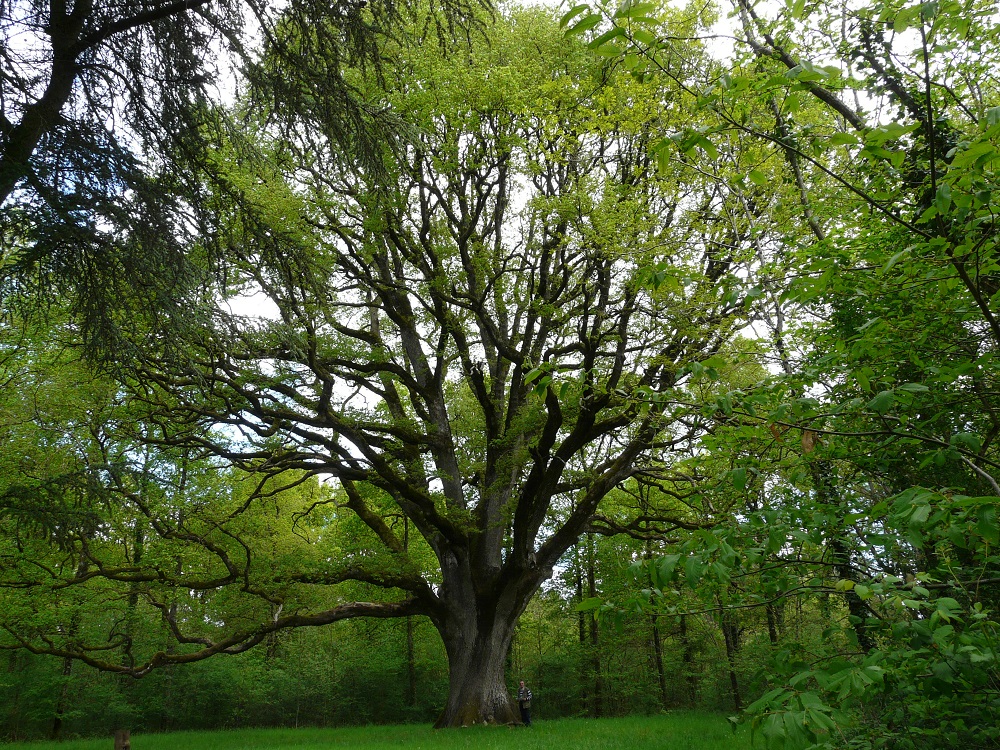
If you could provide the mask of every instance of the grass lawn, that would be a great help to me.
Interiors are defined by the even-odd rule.
[[[158,734],[135,734],[131,737],[133,750],[385,750],[404,747],[415,750],[547,750],[554,748],[572,750],[750,750],[749,730],[744,726],[734,735],[724,715],[679,712],[663,716],[592,720],[570,719],[537,722],[530,728],[477,727],[457,730],[436,731],[425,725],[385,726],[327,729],[274,729]],[[111,750],[114,741],[110,737],[79,741],[19,743],[2,745],[3,750]]]

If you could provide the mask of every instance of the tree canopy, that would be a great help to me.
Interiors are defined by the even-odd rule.
[[[189,565],[147,571],[92,561],[69,580],[168,581],[183,589],[208,590],[233,585],[286,613],[239,631],[170,620],[177,641],[200,645],[125,665],[92,656],[69,635],[44,635],[42,650],[74,654],[107,668],[141,674],[158,663],[185,661],[253,645],[275,628],[329,622],[349,616],[428,615],[440,632],[451,662],[451,694],[441,724],[508,719],[511,710],[503,679],[504,660],[518,616],[617,485],[635,475],[667,471],[662,455],[694,429],[669,407],[691,364],[710,358],[730,337],[743,309],[743,285],[736,273],[749,253],[746,213],[713,178],[683,164],[659,171],[649,147],[665,135],[685,93],[678,87],[641,85],[625,75],[605,75],[581,45],[565,44],[556,22],[544,13],[517,12],[459,51],[423,42],[419,17],[411,34],[385,49],[381,69],[353,68],[343,76],[360,94],[397,112],[414,137],[397,160],[387,146],[383,169],[370,169],[332,137],[328,100],[304,98],[282,126],[265,113],[251,138],[268,144],[270,162],[244,158],[248,137],[220,149],[206,169],[220,240],[228,249],[225,283],[187,298],[207,324],[145,349],[131,392],[145,423],[143,442],[208,453],[251,473],[279,474],[290,470],[339,479],[340,504],[365,525],[370,547],[316,569],[276,572],[271,582],[247,585],[258,549],[237,529],[213,520],[246,551],[244,564],[210,534],[191,531],[198,513],[182,512],[168,524],[118,480],[115,490],[163,537],[185,539],[215,558],[214,573]],[[323,607],[299,597],[300,589],[352,580],[404,595]],[[274,319],[237,319],[219,301],[247,290],[267,296],[279,313]],[[388,519],[401,513],[433,554],[433,564],[418,564]],[[663,528],[692,522],[666,514]],[[148,593],[151,605],[169,609],[159,594]]]
[[[723,63],[706,50],[707,9],[667,10],[649,3],[579,4],[558,18],[546,10],[289,4],[279,9],[253,6],[258,46],[241,37],[242,13],[182,3],[132,11],[108,5],[74,31],[73,86],[57,108],[81,119],[50,120],[33,142],[20,136],[45,101],[44,86],[5,73],[12,107],[1,160],[10,179],[8,303],[46,279],[166,247],[180,270],[143,285],[116,261],[102,267],[121,287],[88,276],[41,321],[9,303],[2,372],[10,379],[2,480],[4,648],[29,649],[128,675],[250,648],[283,630],[359,617],[427,618],[442,638],[451,684],[439,726],[515,720],[504,677],[517,623],[538,591],[571,579],[581,618],[637,609],[657,623],[676,617],[689,664],[688,618],[714,616],[724,643],[734,705],[746,704],[771,747],[891,742],[901,747],[994,743],[997,514],[995,353],[999,340],[993,200],[1000,113],[992,72],[999,47],[990,4],[894,2],[829,9],[798,2],[774,9],[739,0],[733,8],[734,56]],[[221,106],[193,87],[101,100],[102,64],[152,81],[168,56],[128,59],[130,34],[161,34],[192,51],[222,31],[242,60],[237,96]],[[634,596],[599,594],[596,533],[619,537],[635,578]],[[93,339],[97,317],[130,349],[114,375],[91,375],[74,348]],[[753,611],[767,634],[767,685],[740,685],[740,649]],[[92,157],[109,143],[118,157],[95,166],[53,143],[73,135]],[[55,78],[64,60],[55,26],[41,55]],[[94,181],[90,203],[64,187],[77,172]],[[784,628],[791,601],[815,628]],[[270,314],[239,314],[245,297],[266,302]],[[117,110],[137,115],[120,129],[107,120]],[[151,120],[144,101],[177,119]],[[75,255],[58,272],[54,247]],[[55,18],[98,12],[83,3]],[[124,307],[99,301],[117,287]],[[60,393],[46,411],[35,394]]]

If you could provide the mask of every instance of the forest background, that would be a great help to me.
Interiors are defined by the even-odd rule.
[[[580,4],[563,11],[381,3],[51,3],[3,1],[3,388],[0,479],[0,648],[6,650],[1,724],[10,736],[241,725],[433,720],[440,726],[515,720],[508,687],[521,677],[533,685],[539,716],[606,715],[687,706],[744,710],[768,747],[998,747],[995,601],[998,575],[996,354],[1000,289],[993,201],[999,127],[996,8],[980,2],[734,5],[731,59],[717,60],[705,49],[716,8]],[[235,313],[231,302],[252,295],[269,300],[271,317]],[[212,85],[230,65],[235,98]]]

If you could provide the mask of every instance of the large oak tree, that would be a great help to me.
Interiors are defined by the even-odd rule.
[[[377,69],[319,55],[328,27],[282,26],[259,79],[275,97],[251,99],[212,154],[201,159],[181,198],[208,217],[187,258],[213,257],[212,270],[180,299],[194,314],[145,339],[129,389],[139,428],[131,438],[179,454],[213,458],[264,477],[316,475],[335,482],[332,498],[296,510],[295,518],[321,530],[330,501],[361,524],[364,543],[335,544],[333,525],[281,557],[249,516],[272,499],[277,484],[263,482],[241,502],[218,502],[178,495],[174,472],[128,465],[138,453],[125,448],[97,472],[137,524],[165,543],[158,555],[106,543],[112,524],[81,530],[65,545],[81,563],[54,566],[48,593],[121,587],[133,607],[151,607],[164,621],[170,648],[141,647],[115,623],[68,629],[59,619],[9,627],[6,645],[78,659],[104,669],[140,676],[159,666],[245,650],[284,628],[322,625],[351,617],[427,616],[440,632],[450,662],[450,693],[439,726],[516,720],[505,684],[504,663],[519,616],[580,535],[591,529],[649,534],[696,522],[648,508],[632,518],[601,516],[601,504],[615,487],[638,476],[654,482],[666,469],[672,449],[701,425],[682,398],[688,373],[713,356],[739,325],[753,234],[752,198],[729,190],[709,166],[687,157],[655,159],[653,146],[696,124],[682,119],[690,98],[683,86],[642,84],[625,72],[609,70],[582,45],[567,42],[549,14],[517,11],[478,25],[464,47],[441,44],[442,28],[424,16],[387,48]],[[404,137],[359,161],[356,141],[338,137],[343,121],[323,66],[331,66],[370,106],[394,113]],[[230,312],[234,296],[268,300],[269,315],[241,316]],[[157,506],[135,477],[163,485],[176,499]],[[312,63],[312,75],[288,64],[298,50]],[[716,148],[717,162],[739,168],[736,154]],[[679,65],[674,72],[682,82],[698,71]],[[31,597],[14,582],[7,598]]]
[[[553,21],[542,13],[516,13],[466,50],[452,53],[434,43],[401,45],[378,76],[356,71],[358,87],[405,119],[415,138],[382,173],[357,166],[327,136],[327,107],[303,80],[290,126],[269,141],[275,160],[270,172],[250,174],[234,151],[220,157],[215,174],[230,186],[252,182],[230,224],[230,288],[265,296],[276,309],[275,320],[226,318],[189,345],[189,357],[179,369],[148,360],[149,401],[167,393],[170,409],[162,440],[193,443],[250,469],[309,471],[339,480],[343,506],[366,524],[373,549],[288,578],[287,583],[332,584],[351,579],[399,592],[388,601],[344,604],[304,616],[317,623],[354,615],[427,615],[439,630],[449,657],[451,689],[439,726],[514,720],[504,678],[504,663],[518,617],[568,549],[588,529],[609,491],[638,474],[658,471],[672,443],[685,440],[691,429],[670,405],[690,363],[707,359],[727,340],[743,307],[736,271],[747,252],[747,223],[719,183],[690,163],[655,163],[650,146],[670,134],[685,96],[681,88],[640,85],[629,76],[609,73],[581,46],[565,43]],[[433,553],[433,567],[415,565],[389,516],[401,514]]]

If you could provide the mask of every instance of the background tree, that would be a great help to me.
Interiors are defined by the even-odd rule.
[[[799,215],[797,242],[781,255],[795,273],[766,315],[782,377],[766,387],[732,395],[740,423],[758,428],[760,490],[764,513],[746,528],[780,535],[778,546],[765,545],[766,568],[783,573],[761,580],[779,598],[798,590],[841,619],[820,659],[783,653],[775,673],[790,678],[751,707],[772,746],[830,743],[836,723],[856,728],[852,740],[904,747],[995,746],[997,739],[992,716],[996,682],[992,654],[994,565],[990,556],[999,493],[992,450],[996,337],[993,190],[997,130],[995,87],[986,70],[998,53],[993,12],[978,3],[856,5],[828,11],[799,2],[779,11],[743,1],[735,4],[737,54],[731,70],[699,88],[700,104],[718,118],[710,133],[692,134],[681,146],[695,146],[697,137],[729,139],[735,132],[771,146],[770,163],[781,164]],[[641,6],[624,5],[617,10],[578,7],[565,19],[575,32],[596,31],[592,45],[644,75],[670,74],[663,61],[679,50],[672,38],[655,33]]]
[[[182,298],[219,267],[188,255],[197,237],[202,253],[214,257],[214,217],[199,211],[200,201],[179,198],[182,191],[197,193],[201,186],[194,174],[220,136],[210,110],[231,101],[251,80],[266,75],[259,63],[263,47],[282,63],[286,75],[257,91],[277,108],[289,104],[284,79],[307,80],[329,109],[325,135],[360,154],[369,154],[397,135],[391,117],[363,100],[341,75],[342,63],[363,61],[377,67],[379,46],[408,13],[406,3],[379,0],[363,13],[368,3],[246,0],[79,0],[4,0],[0,5],[0,217],[0,294],[25,312],[40,311],[57,296],[73,299],[73,313],[91,353],[105,363],[124,363],[153,328],[187,319]],[[444,0],[435,6],[443,32],[458,30],[471,8],[462,0]],[[312,28],[311,44],[291,49],[277,42]],[[317,60],[327,61],[320,76]]]

